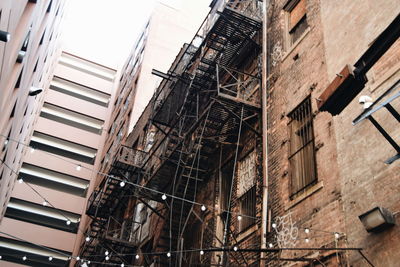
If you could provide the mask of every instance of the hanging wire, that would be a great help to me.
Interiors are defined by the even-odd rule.
[[[128,181],[127,177],[121,174],[125,179],[121,179],[112,175],[109,175],[109,174],[96,171],[87,167],[68,160],[62,157],[60,157],[49,152],[39,149],[36,148],[36,150],[44,152],[59,159],[64,161],[92,172],[103,176],[107,178],[111,178],[116,180],[120,182],[124,182],[133,186],[156,193],[162,195],[196,205],[200,206],[200,207],[204,205],[205,207],[209,208],[213,208],[213,206],[207,205],[203,203],[198,202],[183,198],[154,189],[144,186]],[[253,219],[260,219],[260,217],[251,216],[242,214],[236,212],[232,212],[227,210],[221,210],[222,212],[226,212],[233,215],[245,217]],[[19,142],[19,141],[8,138],[9,141],[13,141],[30,148],[30,146],[26,144]],[[0,136],[5,137],[5,135],[1,134],[0,135]],[[138,196],[136,195],[126,195],[129,196]],[[10,168],[9,165],[8,168]]]

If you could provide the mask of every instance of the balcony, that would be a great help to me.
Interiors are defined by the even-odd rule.
[[[141,240],[141,233],[142,227],[141,223],[133,221],[132,219],[128,220],[125,220],[121,223],[113,217],[109,217],[107,225],[106,230],[103,235],[103,238],[107,241],[114,243],[117,243],[124,246],[135,247],[139,245]]]
[[[148,156],[147,152],[129,147],[122,145],[121,144],[114,157],[112,165],[109,172],[110,175],[119,176],[127,171],[133,173],[137,170],[141,170],[143,164],[146,160]]]

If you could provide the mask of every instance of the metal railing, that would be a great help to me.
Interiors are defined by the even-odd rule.
[[[96,191],[93,191],[88,200],[87,210],[87,214],[92,216],[96,215],[96,211],[98,206],[99,208],[102,198],[102,191],[98,190],[94,190]]]
[[[141,167],[143,163],[147,158],[148,157],[148,153],[144,151],[132,148],[122,145],[121,145],[118,150],[117,154],[115,155],[115,159],[120,162],[122,162],[126,164],[131,165],[138,167]]]
[[[217,79],[218,95],[235,101],[239,101],[253,106],[260,107],[261,92],[260,89],[260,78],[259,78],[251,74],[241,72],[218,64],[216,65]]]
[[[215,24],[219,17],[221,12],[226,8],[231,9],[248,17],[258,21],[262,21],[262,2],[258,0],[221,0],[208,14],[204,20],[190,43],[186,48],[180,59],[180,62],[170,71],[182,73],[191,68],[191,61],[193,64],[193,58],[198,50],[202,47],[203,43],[211,29]],[[156,94],[153,96],[157,107],[160,106],[171,91],[170,85],[172,83],[163,84],[163,87],[156,90]]]
[[[130,243],[133,247],[139,244],[141,240],[141,233],[142,227],[141,223],[130,220],[124,220],[122,223],[112,217],[109,217],[106,230],[104,234],[104,238],[125,243]]]

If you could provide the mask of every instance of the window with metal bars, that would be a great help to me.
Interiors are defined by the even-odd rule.
[[[290,194],[291,198],[295,197],[300,194],[309,186],[315,183],[317,179],[314,138],[313,127],[313,119],[310,96],[308,97],[288,115],[290,121],[288,125],[290,137],[289,160],[290,164]]]
[[[241,217],[237,217],[242,219],[238,220],[239,224],[239,231],[241,232],[247,229],[254,224],[255,224],[256,208],[256,186],[254,186],[250,189],[239,198],[239,213]]]

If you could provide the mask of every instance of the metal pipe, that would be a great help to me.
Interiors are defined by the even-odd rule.
[[[267,12],[269,4],[268,0],[263,0],[262,39],[262,84],[261,88],[262,100],[262,162],[263,170],[262,199],[263,197],[262,206],[261,231],[261,249],[267,249],[267,244],[266,240],[268,219],[268,185],[269,181],[268,172],[268,136],[267,132],[268,126],[267,99],[267,77],[268,73],[267,68],[267,53],[268,49],[267,42],[267,30],[268,32],[267,23]],[[260,267],[266,267],[265,260],[260,260]],[[265,258],[265,252],[261,250],[261,259]]]

